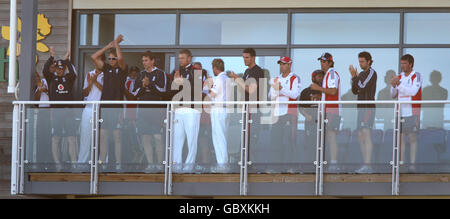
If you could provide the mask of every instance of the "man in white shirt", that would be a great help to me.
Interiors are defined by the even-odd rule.
[[[272,152],[270,156],[272,161],[276,163],[293,162],[298,155],[295,149],[296,141],[297,119],[298,112],[297,109],[297,105],[293,104],[276,104],[274,110],[273,114],[276,120],[272,127],[271,136],[271,144]],[[298,76],[291,72],[292,60],[288,57],[282,57],[279,61],[281,74],[274,79],[269,92],[269,98],[274,101],[296,101],[301,93],[301,86],[300,79]]]
[[[211,106],[211,111],[210,115],[211,119],[212,137],[215,152],[218,165],[216,169],[213,169],[213,172],[221,172],[226,171],[228,161],[227,140],[227,126],[228,128],[226,106],[225,104],[215,104]],[[208,95],[211,99],[211,100],[216,102],[225,101],[229,100],[230,94],[230,86],[231,84],[230,79],[224,71],[224,63],[222,59],[214,59],[212,63],[212,67],[214,75],[217,76],[213,80],[213,84],[210,90]]]
[[[392,98],[397,99],[400,101],[413,101],[422,99],[422,79],[421,74],[413,70],[414,64],[414,58],[410,54],[406,54],[401,59],[401,68],[403,72],[396,77],[394,75],[391,80],[391,92]],[[414,164],[416,160],[417,144],[417,132],[420,126],[420,104],[400,104],[401,124],[400,128],[401,132],[401,156],[400,160],[403,162],[405,150],[405,134],[408,134],[410,145],[410,161],[411,165],[409,171],[415,172]]]
[[[91,146],[92,130],[91,124],[92,114],[92,104],[87,104],[83,110],[81,122],[80,141],[80,147],[78,159],[78,163],[87,163],[90,159]],[[84,82],[83,91],[82,91],[85,101],[100,101],[102,93],[103,87],[103,73],[99,70],[95,69],[86,74]]]

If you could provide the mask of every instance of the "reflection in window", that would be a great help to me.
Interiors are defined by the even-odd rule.
[[[450,13],[405,13],[405,42],[409,44],[417,44],[421,43],[430,44],[446,44],[450,43]]]
[[[115,31],[114,36],[116,36],[123,33],[124,37],[123,45],[162,45],[175,44],[176,14],[116,14],[115,17]]]
[[[450,49],[446,48],[416,48],[414,49],[405,49],[405,53],[411,54],[415,58],[414,70],[420,73],[423,77],[422,92],[422,100],[448,100],[448,91],[447,89],[450,85],[450,78],[447,70],[450,69],[450,64],[448,60],[450,52]],[[429,104],[425,105],[422,105],[423,110],[422,111],[422,128],[443,128],[444,125],[443,120],[450,120],[450,114],[448,110],[444,110],[444,106],[441,104]],[[444,128],[449,129],[448,125]]]
[[[124,35],[124,40],[121,45],[168,45],[175,43],[176,14],[92,14],[82,14],[80,17],[80,45],[105,45],[112,41],[116,36],[120,34]]]
[[[242,44],[286,44],[287,36],[287,14],[181,14],[180,41],[181,44],[217,44],[221,45]]]
[[[248,67],[244,63],[242,56],[228,56],[226,57],[193,57],[193,62],[198,62],[202,63],[203,69],[207,70],[209,76],[214,77],[212,70],[212,61],[216,58],[220,58],[224,61],[225,65],[225,71],[234,71],[236,74],[243,75],[245,71]],[[279,65],[277,63],[280,57],[278,56],[256,56],[256,64],[266,71],[266,77],[271,77],[269,78],[275,77],[279,75],[280,71]]]
[[[338,73],[341,79],[340,84],[341,88],[340,93],[342,100],[356,100],[357,96],[352,94],[351,87],[351,76],[349,72],[349,65],[352,65],[358,68],[359,73],[361,70],[358,60],[358,54],[363,51],[367,51],[371,54],[374,61],[372,68],[373,67],[377,73],[377,93],[376,98],[385,100],[390,99],[390,86],[389,81],[385,80],[385,75],[395,75],[399,66],[398,53],[398,49],[377,49],[294,49],[292,54],[293,58],[293,72],[300,76],[303,89],[311,85],[311,73],[315,70],[320,69],[320,63],[317,59],[322,53],[327,52],[331,53],[335,62],[335,69]],[[350,109],[345,111],[349,116],[343,115],[344,121],[341,126],[344,128],[356,129],[356,110],[353,115]],[[377,127],[381,129],[386,129],[386,127]],[[348,105],[348,108],[353,108]],[[389,113],[392,114],[392,109]]]
[[[320,13],[311,14],[311,13],[305,14],[293,14],[293,23],[292,38],[294,44],[397,44],[399,41],[400,13],[342,13],[338,14]]]
[[[98,45],[99,41],[99,19],[100,15],[98,14],[84,14],[80,16],[80,45]]]

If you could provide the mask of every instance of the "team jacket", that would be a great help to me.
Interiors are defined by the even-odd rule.
[[[353,94],[358,95],[358,100],[375,100],[376,87],[377,79],[377,74],[375,70],[371,68],[366,72],[362,71],[357,77],[352,78],[352,90]],[[368,107],[373,108],[375,108],[375,104],[357,104],[358,108]]]
[[[45,69],[44,67],[44,77],[49,78],[48,83],[49,91],[49,97],[50,101],[69,101],[73,100],[73,85],[76,78],[76,74],[73,66],[68,59],[63,61],[70,72],[60,77],[48,71],[49,64]],[[65,105],[52,105],[52,107],[58,108],[63,107],[68,107]],[[54,58],[50,57],[49,60]]]
[[[398,77],[400,80],[400,84],[396,87],[391,87],[391,94],[392,98],[397,99],[400,101],[413,101],[418,100],[418,101],[422,100],[422,78],[420,73],[413,71],[407,77],[403,71]],[[420,110],[421,104],[401,104],[400,108],[402,117],[407,117],[415,115],[420,117]]]
[[[282,89],[276,92],[271,86],[269,93],[269,99],[274,99],[277,101],[296,101],[301,93],[301,87],[300,78],[296,75],[294,73],[290,73],[287,77],[284,78],[280,75],[274,79],[274,83],[280,82]],[[287,104],[276,104],[274,114],[276,116],[281,116],[287,114],[296,115],[298,114],[297,110],[297,106],[294,104],[285,105]]]
[[[207,75],[202,71],[201,75],[196,75],[194,70],[202,70],[200,69],[194,69],[194,67],[191,63],[184,68],[180,68],[180,75],[184,78],[189,81],[190,85],[190,101],[202,101],[204,96],[206,96],[207,95],[203,93],[203,84],[207,78]],[[167,93],[171,100],[175,94],[183,91],[183,85],[180,85],[179,90],[171,90]],[[200,86],[198,87],[196,91],[194,85]],[[197,108],[201,108],[201,106],[195,106]],[[179,100],[179,101],[183,101],[183,98]],[[190,106],[194,109],[194,105]],[[194,92],[199,92],[195,95],[196,93]],[[171,75],[174,76],[174,73]],[[172,85],[173,81],[171,81]],[[202,99],[197,99],[200,98]]]
[[[333,69],[335,68],[330,68],[325,75],[322,84],[323,88],[336,88],[337,90],[337,94],[335,95],[328,95],[324,93],[322,93],[322,100],[329,101],[339,101],[340,99],[340,79],[339,74]],[[340,114],[340,108],[339,104],[326,104],[325,106],[325,110],[327,113],[336,114]]]

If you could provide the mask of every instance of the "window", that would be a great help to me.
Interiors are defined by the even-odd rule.
[[[286,44],[287,36],[287,14],[181,14],[180,41],[181,44],[195,44],[200,45],[205,44],[232,45],[236,45],[248,44],[252,45],[259,44]]]
[[[312,14],[293,14],[293,23],[292,38],[294,44],[397,44],[399,41],[400,13],[342,13],[338,14],[320,13]]]
[[[421,43],[426,44],[450,44],[450,37],[449,39],[450,32],[450,13],[405,13],[405,43],[412,44],[417,44]]]
[[[121,45],[171,45],[175,44],[176,20],[176,14],[118,14],[114,15],[108,14],[83,14],[80,18],[80,45],[105,45],[112,41],[116,36],[120,34],[124,35],[124,40]]]

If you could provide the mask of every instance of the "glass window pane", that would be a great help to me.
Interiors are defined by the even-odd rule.
[[[414,66],[414,70],[418,72],[423,76],[422,93],[422,100],[448,100],[448,91],[446,88],[450,86],[450,78],[447,71],[450,69],[450,64],[448,60],[448,54],[450,54],[450,49],[446,48],[416,48],[412,49],[405,49],[405,54],[410,54],[415,58]],[[440,108],[435,105],[429,105],[428,109],[423,108],[423,119],[422,128],[427,128],[431,127],[438,128],[443,128],[443,120],[450,120],[450,113],[447,109],[443,112],[442,107]],[[450,129],[450,124],[446,123],[446,129]]]
[[[245,71],[248,67],[244,64],[243,58],[240,56],[235,56],[215,57],[205,56],[203,57],[193,57],[193,62],[198,62],[202,63],[203,69],[207,70],[209,76],[214,77],[212,69],[212,61],[217,58],[221,58],[224,62],[225,66],[225,71],[233,71],[237,74],[241,74],[243,75]],[[267,76],[271,75],[270,78],[278,76],[280,73],[280,68],[277,62],[280,58],[279,56],[256,56],[256,61],[255,59],[256,64],[265,70],[267,70]]]
[[[358,54],[363,51],[367,51],[371,54],[374,61],[373,67],[377,73],[377,93],[376,98],[380,100],[386,100],[390,99],[390,86],[389,81],[391,76],[396,74],[398,67],[398,49],[387,49],[383,48],[369,49],[360,48],[352,49],[331,49],[324,48],[320,49],[294,49],[292,54],[293,58],[293,72],[297,74],[301,79],[301,85],[303,89],[311,85],[311,73],[315,70],[320,69],[320,63],[317,59],[322,53],[327,52],[331,53],[335,62],[335,69],[338,73],[341,79],[340,84],[341,88],[340,93],[342,100],[356,100],[357,96],[352,94],[351,87],[351,76],[349,72],[349,65],[352,65],[358,68],[358,72],[361,71],[358,60]],[[343,128],[356,129],[356,112],[352,112],[351,110],[346,110],[342,116],[345,121],[341,124]],[[380,123],[376,124],[376,128],[383,129],[387,129],[383,126],[390,126],[389,120],[385,123]]]
[[[450,34],[450,13],[405,13],[405,42],[411,44],[427,43],[428,44],[446,44],[450,43],[450,38],[448,37]]]
[[[116,36],[120,34],[124,35],[124,40],[121,45],[170,45],[175,44],[176,18],[176,14],[118,14],[114,15],[108,14],[83,14],[80,18],[80,45],[105,45],[112,41]]]
[[[115,17],[115,32],[114,37],[120,34],[124,35],[124,40],[121,45],[160,45],[175,44],[176,16],[175,14],[116,14]]]
[[[218,44],[222,45],[243,44],[286,44],[287,36],[287,14],[181,14],[180,41],[181,44]]]
[[[293,14],[293,23],[292,38],[294,44],[397,44],[399,40],[400,14],[396,13],[349,13],[331,14],[317,13],[315,14]]]

